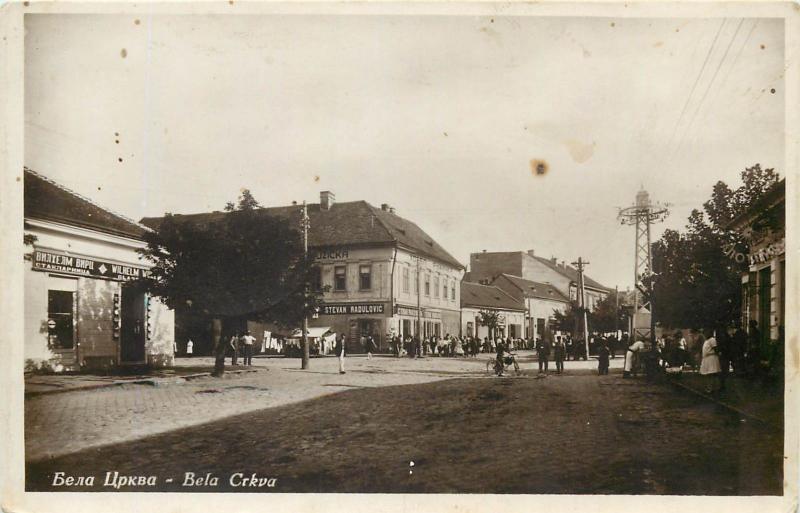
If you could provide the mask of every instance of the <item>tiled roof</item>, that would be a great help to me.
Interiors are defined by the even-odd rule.
[[[565,302],[569,302],[569,299],[552,285],[550,284],[533,281],[520,277],[503,273],[498,276],[504,277],[514,285],[520,289],[525,297],[537,298]]]
[[[536,256],[532,256],[545,265],[567,277],[577,285],[579,277],[577,269],[576,269],[569,265],[561,266],[546,258]],[[585,273],[583,274],[585,286],[596,289],[608,292],[608,291],[612,290],[589,277]]]
[[[132,220],[98,205],[91,200],[30,169],[24,168],[24,218],[47,220],[90,229],[106,233],[139,239],[149,229]]]
[[[494,286],[461,281],[461,307],[491,308],[495,309],[514,310],[524,311],[525,307],[523,303],[518,301],[501,289]]]
[[[315,247],[378,244],[392,245],[396,243],[409,248],[423,255],[460,269],[465,267],[415,224],[392,213],[375,207],[364,201],[334,203],[328,210],[321,209],[319,204],[308,204],[307,209],[310,223],[309,238],[309,245]],[[275,216],[283,218],[300,227],[301,205],[288,206],[260,208],[260,212],[267,216]],[[225,216],[226,212],[206,213],[174,216],[175,220],[202,223],[216,220]],[[142,223],[156,230],[163,218],[142,218]]]

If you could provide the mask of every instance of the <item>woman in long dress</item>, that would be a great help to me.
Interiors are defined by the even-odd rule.
[[[712,378],[721,376],[721,368],[716,339],[709,333],[703,344],[701,352],[702,358],[700,368],[700,374]],[[707,394],[713,392],[711,379],[706,389]],[[721,383],[719,389],[721,389]]]

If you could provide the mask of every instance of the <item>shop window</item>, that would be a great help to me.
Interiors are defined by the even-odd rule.
[[[439,277],[435,277],[434,280],[434,296],[435,298],[439,298]]]
[[[371,290],[371,265],[359,265],[359,286],[360,290]]]
[[[317,291],[322,290],[322,270],[318,267],[314,267],[312,270],[311,282],[312,290]]]
[[[402,276],[402,289],[403,293],[409,293],[410,289],[410,273],[408,267],[403,267]]]
[[[74,297],[74,292],[57,290],[48,290],[48,338],[49,344],[52,349],[70,349],[74,347],[73,315]]]
[[[334,289],[337,291],[346,291],[346,266],[337,266],[334,270]]]
[[[424,289],[424,293],[426,296],[430,296],[430,275],[425,274]]]

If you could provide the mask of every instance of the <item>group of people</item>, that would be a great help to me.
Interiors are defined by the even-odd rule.
[[[242,334],[235,332],[228,340],[228,352],[231,357],[231,365],[238,365],[239,356],[241,355],[243,360],[243,365],[250,366],[252,365],[252,355],[253,355],[256,338],[252,336],[250,331],[246,331]]]
[[[438,337],[434,335],[421,338],[408,335],[404,337],[397,335],[389,335],[390,347],[393,355],[397,357],[405,356],[412,357],[430,356],[449,357],[455,356],[466,357],[475,357],[481,353],[491,354],[496,352],[498,345],[502,345],[509,350],[524,349],[529,345],[525,339],[504,338],[500,337],[489,337],[459,336],[447,334],[443,337]]]

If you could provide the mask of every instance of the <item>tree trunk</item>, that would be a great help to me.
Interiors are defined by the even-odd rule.
[[[214,348],[215,362],[214,371],[212,372],[212,376],[217,377],[221,377],[224,375],[224,371],[226,347],[226,343],[223,338],[222,329],[222,323],[221,319],[215,318],[212,321],[212,339],[216,341]]]

